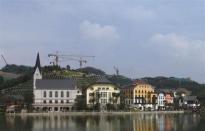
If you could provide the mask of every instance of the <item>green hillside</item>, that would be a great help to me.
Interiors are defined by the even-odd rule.
[[[195,95],[202,97],[205,97],[205,86],[204,84],[200,84],[195,81],[194,81],[189,78],[183,78],[167,77],[153,77],[155,78],[148,77],[144,77],[146,78],[142,78],[142,80],[146,81],[157,88],[158,89],[162,88],[171,89],[184,88],[189,90],[192,91],[192,94]]]
[[[43,78],[46,79],[62,79],[67,78],[76,80],[79,88],[84,89],[88,86],[93,83],[100,77],[104,76],[112,82],[117,85],[121,87],[131,84],[133,80],[127,77],[119,75],[120,76],[112,75],[108,75],[103,71],[99,69],[97,69],[93,67],[87,67],[82,69],[74,70],[69,70],[55,66],[46,66],[42,68],[43,72]],[[5,80],[0,77],[0,89],[2,89],[2,93],[15,95],[16,94],[24,94],[31,93],[32,91],[32,82],[33,68],[24,66],[17,66],[11,65],[13,66],[8,66],[3,68],[4,73],[8,73],[17,75],[19,77],[14,77],[10,79]],[[156,77],[152,78],[150,77],[146,77],[141,79],[156,87],[157,89],[164,88],[176,89],[177,88],[185,88],[193,92],[194,95],[203,96],[205,96],[205,85],[201,84],[198,83],[190,79],[186,78],[164,77]]]

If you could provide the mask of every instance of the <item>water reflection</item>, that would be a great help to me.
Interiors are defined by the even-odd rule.
[[[0,131],[186,131],[199,130],[203,130],[200,126],[199,128],[201,122],[205,122],[205,119],[201,119],[200,115],[192,114],[138,114],[134,115],[108,115],[72,116],[35,116],[31,117],[21,116],[0,116]]]

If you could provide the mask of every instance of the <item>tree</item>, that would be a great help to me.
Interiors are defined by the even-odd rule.
[[[4,81],[4,79],[1,75],[0,77],[0,83],[1,85]]]
[[[29,109],[33,108],[32,107],[33,99],[33,92],[25,92],[23,96],[24,96],[24,103],[26,104],[26,108]]]
[[[76,99],[75,102],[76,100],[75,106],[76,110],[85,110],[86,108],[86,103],[85,99],[86,101],[85,95],[79,95],[79,97],[78,95]]]

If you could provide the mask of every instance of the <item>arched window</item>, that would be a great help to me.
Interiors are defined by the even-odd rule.
[[[64,97],[64,93],[65,92],[61,91],[61,97]]]
[[[67,93],[67,97],[69,97],[69,91],[67,91],[66,95]]]

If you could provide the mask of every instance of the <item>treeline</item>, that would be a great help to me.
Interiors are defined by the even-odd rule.
[[[33,72],[33,67],[21,65],[10,64],[12,65],[7,65],[1,69],[1,71],[9,73],[20,74],[26,74],[32,72]]]
[[[32,79],[33,73],[33,67],[21,65],[17,65],[13,64],[11,65],[7,65],[0,70],[7,73],[11,73],[20,75],[19,77],[10,79],[6,79],[2,76],[0,76],[0,90],[3,89],[9,88],[17,85],[28,81]]]
[[[170,89],[185,88],[191,91],[192,91],[192,95],[195,95],[201,97],[205,97],[205,86],[204,84],[200,84],[195,81],[194,81],[189,78],[183,78],[167,77],[157,77],[153,78],[149,77],[144,77],[146,78],[142,78],[142,80],[146,81],[150,84],[154,86],[158,89],[159,87],[159,89],[164,88]]]
[[[19,77],[14,79],[4,80],[3,77],[0,76],[0,90],[3,89],[9,88],[17,85],[28,81],[32,79],[32,73],[27,73],[25,74],[24,74],[20,76]]]

